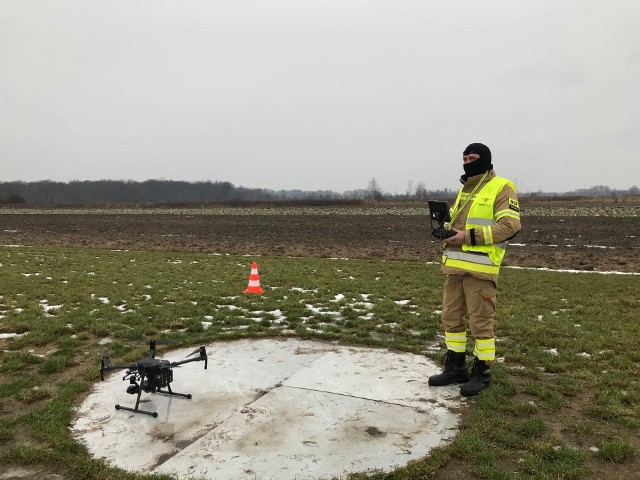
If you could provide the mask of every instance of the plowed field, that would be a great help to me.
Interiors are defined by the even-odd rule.
[[[368,209],[360,211],[311,209],[289,211],[281,208],[251,211],[226,209],[224,213],[209,213],[205,210],[195,214],[182,212],[174,213],[133,213],[77,211],[73,213],[0,213],[0,245],[64,245],[88,246],[112,249],[189,251],[237,254],[399,259],[422,261],[439,261],[440,244],[430,237],[426,212],[382,209]],[[523,230],[511,243],[505,261],[506,265],[604,271],[640,272],[640,218],[637,207],[633,207],[620,216],[583,216],[570,209],[546,210],[533,210],[534,214],[522,215]]]

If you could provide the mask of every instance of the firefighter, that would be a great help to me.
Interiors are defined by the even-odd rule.
[[[463,152],[464,175],[460,179],[463,185],[451,210],[451,222],[444,227],[450,229],[456,234],[444,240],[441,271],[446,275],[443,294],[442,319],[444,327],[447,351],[443,360],[444,368],[442,373],[429,377],[428,384],[434,387],[462,383],[460,391],[463,396],[475,396],[490,385],[489,365],[495,360],[495,337],[493,323],[496,310],[497,283],[500,266],[506,250],[508,240],[512,239],[521,229],[519,204],[514,184],[509,179],[497,177],[493,169],[490,149],[481,143],[472,143]],[[468,370],[466,365],[467,333],[465,317],[469,313],[469,329],[474,340],[473,359]]]

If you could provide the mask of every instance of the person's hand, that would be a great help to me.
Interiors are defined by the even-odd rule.
[[[461,230],[453,229],[456,233],[455,235],[450,237],[446,239],[444,239],[445,242],[452,245],[460,245],[464,244],[465,238],[465,231]]]

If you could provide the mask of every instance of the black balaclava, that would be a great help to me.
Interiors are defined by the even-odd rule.
[[[489,148],[483,144],[479,143],[472,143],[464,150],[463,155],[466,155],[474,153],[480,156],[477,160],[463,165],[465,173],[460,179],[464,182],[470,177],[485,173],[493,168],[491,161],[491,152]]]

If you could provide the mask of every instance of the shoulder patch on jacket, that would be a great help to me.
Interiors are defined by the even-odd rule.
[[[521,211],[520,210],[519,206],[519,202],[517,200],[510,198],[508,200],[509,208],[517,212]]]

